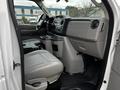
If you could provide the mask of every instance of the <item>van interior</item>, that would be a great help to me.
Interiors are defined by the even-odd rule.
[[[93,8],[98,7],[97,11],[103,11],[104,15],[104,17],[97,17],[93,16],[79,17],[79,18],[61,15],[51,15],[48,10],[44,2],[47,1],[51,1],[49,0],[34,0],[31,2],[35,2],[44,13],[39,17],[36,24],[32,25],[18,25],[20,32],[21,30],[22,45],[24,52],[24,62],[25,84],[25,89],[28,90],[97,90],[100,86],[101,81],[103,77],[103,73],[105,68],[102,66],[105,64],[104,59],[103,61],[105,53],[106,45],[108,34],[109,20],[107,11],[103,3],[96,2],[98,1],[96,0],[90,0],[94,5],[90,10]],[[58,3],[61,1],[59,0],[52,0]],[[68,3],[72,0],[64,0],[66,1],[64,2]],[[35,23],[36,19],[30,22]],[[80,3],[81,0],[79,0]],[[89,8],[84,8],[87,9]]]

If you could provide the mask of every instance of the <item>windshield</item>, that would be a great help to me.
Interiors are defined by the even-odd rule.
[[[69,0],[69,2],[64,1],[66,0],[61,0],[58,2],[55,1],[57,0],[44,0],[43,3],[51,14],[51,15],[56,16],[61,15],[71,17],[102,17],[100,16],[104,17],[104,15],[103,10],[102,10],[94,5],[91,0]]]

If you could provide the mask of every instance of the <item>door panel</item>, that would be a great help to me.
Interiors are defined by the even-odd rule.
[[[36,27],[35,25],[19,25],[19,27],[21,31],[21,35],[23,40],[32,38],[39,37],[39,34],[37,37],[38,32],[37,34],[38,30],[37,32]]]
[[[13,73],[12,71],[11,76],[15,77],[13,78],[13,82],[15,87],[13,87],[19,90],[23,89],[22,88],[22,84],[21,86],[22,82],[21,84],[22,80],[21,74],[22,76],[21,71],[21,62],[20,49],[18,41],[18,38],[16,34],[15,29],[11,18],[10,21],[11,30],[12,34],[11,32],[12,40],[12,51],[11,49],[12,54],[13,62],[12,60],[13,68]],[[20,64],[18,66],[14,67],[14,63],[17,64],[15,63]]]
[[[38,38],[39,40],[40,36],[46,35],[46,30],[43,26],[41,29],[37,30],[36,29],[36,25],[19,25],[19,27],[21,31],[21,35],[23,40],[35,38]]]

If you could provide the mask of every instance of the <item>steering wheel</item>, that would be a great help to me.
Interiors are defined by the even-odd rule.
[[[41,27],[43,24],[46,18],[46,15],[44,14],[43,13],[40,17],[36,26],[36,30],[42,29],[41,28]]]

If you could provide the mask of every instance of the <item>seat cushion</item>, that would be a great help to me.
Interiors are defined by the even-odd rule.
[[[25,57],[24,61],[25,59],[24,65],[25,63],[24,67],[25,65],[25,80],[27,81],[32,79],[41,78],[46,78],[50,84],[51,83],[52,83],[56,81],[59,77],[63,70],[63,64],[59,61],[61,60],[59,60],[54,56],[52,54],[45,50],[39,50],[32,52],[27,54],[26,53],[24,57]]]

